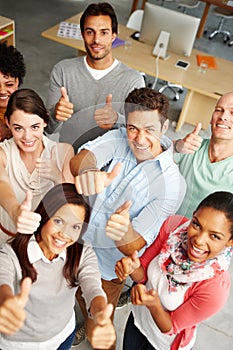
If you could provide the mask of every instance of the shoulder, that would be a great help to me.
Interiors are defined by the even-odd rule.
[[[141,77],[141,73],[136,70],[130,67],[123,63],[124,62],[119,61],[117,68],[121,71],[125,73],[126,74],[132,75],[134,77]]]
[[[74,66],[78,66],[79,64],[83,64],[84,62],[83,56],[79,56],[81,57],[77,57],[65,59],[60,61],[55,65],[53,69],[55,70],[59,69],[64,70],[71,70],[71,72],[74,68]]]

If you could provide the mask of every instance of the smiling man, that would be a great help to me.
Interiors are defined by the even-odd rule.
[[[166,96],[148,88],[140,88],[132,91],[126,99],[125,104],[126,126],[116,130],[111,130],[101,137],[84,145],[71,161],[71,171],[75,178],[75,184],[78,192],[87,196],[92,209],[90,222],[84,237],[85,240],[91,243],[97,255],[102,278],[103,288],[111,302],[115,307],[124,284],[118,280],[115,271],[115,264],[123,255],[131,255],[134,250],[142,251],[154,241],[164,220],[178,209],[185,194],[186,184],[173,160],[172,142],[164,134],[168,127],[168,110],[169,104]],[[130,222],[128,229],[127,214],[125,220],[125,231],[122,235],[121,225],[110,228],[112,221],[109,217],[114,214],[123,214],[129,210]],[[87,319],[87,333],[93,320]],[[104,166],[108,168],[107,172],[101,170]]]
[[[183,202],[178,212],[180,214],[191,218],[194,210],[199,202],[210,193],[220,190],[223,191],[233,191],[233,92],[228,92],[221,97],[217,102],[210,121],[212,134],[210,139],[204,139],[201,144],[200,148],[193,154],[181,154],[175,153],[174,158],[178,165],[181,172],[185,178],[187,183],[187,191]],[[193,137],[195,137],[193,132]]]
[[[110,4],[104,2],[90,4],[83,13],[80,20],[80,26],[87,55],[70,59],[66,59],[56,64],[51,73],[47,104],[51,116],[46,130],[49,134],[55,132],[59,132],[59,140],[73,144],[75,150],[84,143],[95,138],[123,121],[120,116],[123,112],[124,101],[129,92],[136,88],[145,86],[144,80],[140,73],[128,67],[113,57],[112,44],[117,35],[118,29],[118,24],[116,15],[114,10]]]

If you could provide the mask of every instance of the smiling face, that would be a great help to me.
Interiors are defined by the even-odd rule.
[[[0,70],[0,108],[6,108],[8,103],[9,98],[12,93],[18,89],[19,83],[18,78],[15,78],[8,75],[2,74]]]
[[[188,229],[188,255],[190,259],[195,262],[204,262],[205,260],[213,258],[217,255],[226,247],[233,245],[233,239],[231,239],[231,224],[226,217],[224,212],[219,211],[215,209],[207,207],[203,207],[198,210],[194,215],[191,221],[190,225]]]
[[[54,216],[47,221],[43,226],[41,230],[41,239],[38,243],[45,256],[50,260],[54,259],[56,257],[65,249],[76,242],[80,236],[85,216],[85,209],[81,206],[73,204],[65,204],[56,212]]]
[[[127,122],[127,131],[128,143],[138,163],[151,159],[152,159],[162,152],[162,148],[160,142],[162,134],[166,131],[166,122],[162,128],[158,111],[154,110],[152,111],[136,111],[128,113]]]
[[[46,125],[43,119],[38,116],[39,115],[25,113],[24,111],[20,110],[15,110],[12,114],[10,118],[10,122],[6,122],[12,133],[15,142],[22,152],[33,152],[37,150],[42,144],[42,137],[44,129]]]
[[[227,93],[220,98],[216,106],[211,119],[211,123],[212,137],[215,139],[229,140],[233,140],[233,93]]]
[[[112,64],[112,43],[116,36],[112,31],[112,27],[111,18],[105,15],[101,15],[99,16],[89,16],[85,19],[84,28],[84,32],[82,33],[87,53],[87,61],[90,66],[94,68],[96,61],[101,61],[102,66],[101,69],[108,68],[108,66]]]

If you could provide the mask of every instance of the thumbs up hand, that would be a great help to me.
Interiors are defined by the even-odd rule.
[[[117,112],[113,109],[112,104],[112,94],[108,94],[106,98],[106,103],[104,107],[95,111],[94,118],[98,126],[104,129],[111,129],[117,121],[118,117]]]
[[[55,107],[55,118],[59,121],[63,122],[67,120],[71,117],[74,112],[74,107],[72,103],[70,101],[69,103],[69,98],[66,90],[65,87],[61,87],[61,96],[58,102]]]
[[[31,192],[29,191],[28,191],[24,200],[18,207],[16,213],[14,217],[14,220],[17,231],[23,234],[31,234],[36,231],[39,226],[41,219],[41,218],[40,214],[32,212],[31,210],[32,206],[32,200],[33,196]]]
[[[62,182],[62,173],[59,169],[57,165],[56,145],[54,145],[51,150],[50,157],[51,158],[37,158],[36,163],[36,169],[39,175],[40,176],[47,179],[52,181],[56,184],[58,184]]]
[[[184,154],[192,154],[197,151],[200,147],[202,142],[202,138],[199,134],[200,130],[201,130],[202,124],[199,122],[191,133],[188,134],[182,139],[175,141],[176,143],[176,147],[175,147],[178,152]]]
[[[106,235],[110,238],[117,241],[120,241],[128,231],[130,223],[129,207],[130,208],[132,203],[129,201],[127,201],[117,209],[115,213],[111,215],[107,223],[106,230]]]
[[[22,326],[26,318],[26,313],[24,309],[26,305],[28,300],[32,282],[30,278],[26,276],[21,284],[21,289],[19,294],[14,296],[9,286],[3,284],[0,288],[1,298],[2,302],[0,305],[0,332],[9,335],[13,334],[19,330]]]
[[[121,282],[122,281],[123,281],[131,274],[140,266],[140,261],[138,257],[138,251],[135,250],[131,256],[125,257],[124,257],[116,263],[115,268],[116,275],[117,275]]]

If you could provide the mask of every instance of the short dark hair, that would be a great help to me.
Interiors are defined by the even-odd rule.
[[[125,104],[124,106],[126,119],[127,121],[128,114],[135,111],[142,111],[157,110],[160,116],[161,127],[168,118],[169,104],[169,99],[165,95],[150,88],[143,87],[145,88],[137,88],[130,92],[125,100]]]
[[[66,204],[73,204],[81,206],[85,209],[85,217],[81,235],[83,234],[89,221],[90,215],[90,208],[84,198],[78,193],[74,184],[68,183],[63,183],[53,187],[53,188],[48,191],[39,204],[35,212],[41,214],[41,220],[40,225],[35,234],[36,238],[39,240],[41,236],[41,230],[43,226],[57,211],[61,207]],[[31,278],[33,283],[37,280],[37,272],[28,259],[27,250],[28,243],[32,235],[18,233],[9,241],[18,258],[22,271],[22,278],[27,276]],[[67,256],[63,271],[63,274],[67,281],[70,287],[74,287],[78,285],[77,277],[80,258],[82,253],[83,244],[76,242],[67,248]]]
[[[18,110],[22,110],[26,113],[35,114],[37,115],[44,120],[45,123],[48,123],[49,117],[48,111],[47,110],[42,99],[41,98],[34,90],[28,89],[19,89],[12,93],[9,99],[5,113],[5,117],[7,118],[8,122],[10,122],[10,118],[14,111]]]
[[[8,47],[7,42],[1,42],[0,45],[0,72],[5,75],[8,75],[15,78],[18,78],[19,84],[20,86],[23,82],[23,79],[26,73],[26,70],[23,56],[14,46],[10,45]]]
[[[228,221],[230,222],[231,226],[231,240],[233,237],[233,193],[225,191],[218,191],[208,195],[208,196],[203,199],[194,212],[194,214],[200,209],[208,207],[208,208],[212,208],[218,211],[220,211],[224,213]]]
[[[109,3],[105,2],[101,3],[93,3],[88,6],[83,13],[80,20],[80,26],[82,34],[84,31],[84,27],[85,21],[88,16],[99,16],[101,15],[108,16],[111,18],[112,28],[112,32],[115,34],[119,33],[118,32],[118,21],[116,15],[116,14],[113,8]]]

